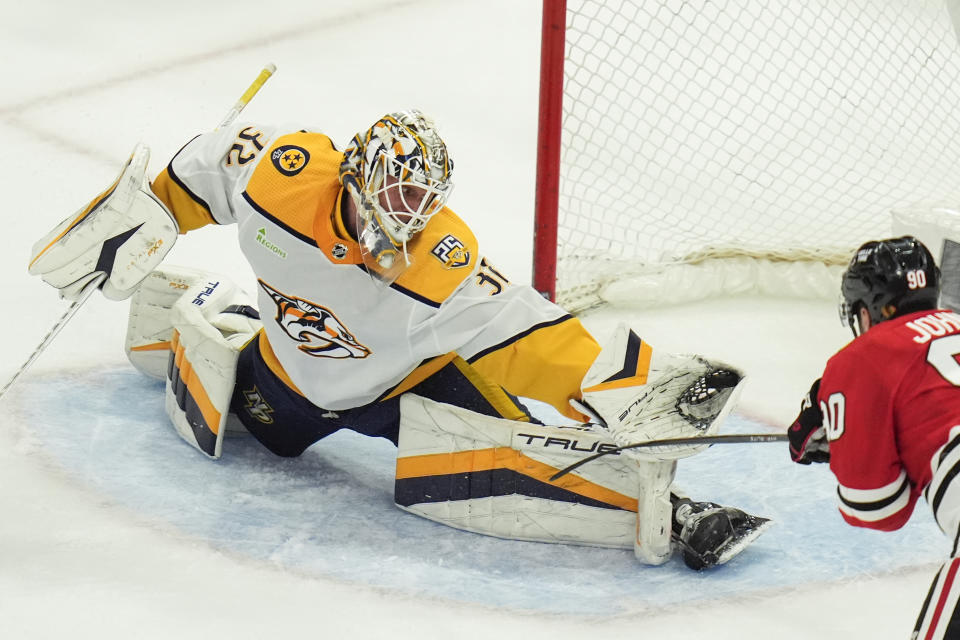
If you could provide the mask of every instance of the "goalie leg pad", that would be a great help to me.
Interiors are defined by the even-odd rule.
[[[677,464],[675,460],[636,460],[620,455],[606,455],[553,482],[552,474],[581,458],[615,447],[602,427],[591,425],[557,427],[531,424],[484,415],[407,393],[401,397],[395,501],[400,508],[449,526],[500,538],[634,549],[638,561],[655,566],[666,562],[678,546],[688,566],[699,569],[727,562],[770,526],[770,521],[733,508],[676,497],[670,492]]]
[[[261,327],[259,320],[230,310],[249,308],[246,295],[226,279],[199,283],[190,287],[171,309],[173,329],[165,395],[165,408],[177,432],[189,443],[211,458],[220,458],[235,381],[237,362],[241,348]]]
[[[635,541],[637,503],[637,474],[635,462],[618,455],[606,456],[553,482],[549,478],[560,469],[585,456],[613,445],[604,432],[583,424],[576,428],[543,426],[483,415],[407,393],[402,396],[395,497],[398,507],[452,527],[508,539],[578,544],[631,549]]]
[[[672,461],[638,461],[638,504],[634,550],[636,558],[644,564],[657,565],[665,563],[672,555],[671,533],[673,517],[673,510],[670,495],[670,490],[675,474],[677,463]]]
[[[215,282],[222,280],[222,276],[184,267],[165,265],[151,272],[131,298],[124,348],[129,361],[137,370],[146,375],[160,379],[167,377],[171,340],[173,332],[172,307],[190,287],[202,282]]]

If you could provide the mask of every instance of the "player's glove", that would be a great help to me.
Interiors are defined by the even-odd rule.
[[[802,400],[800,413],[789,429],[788,434],[790,453],[792,461],[802,464],[819,463],[829,462],[830,456],[829,445],[823,425],[823,417],[818,400],[818,394],[821,380],[817,379],[807,394]]]
[[[146,177],[149,149],[143,145],[137,145],[115,183],[76,214],[67,218],[34,245],[29,270],[30,274],[41,275],[44,281],[58,289],[63,298],[74,300],[98,277],[106,277],[101,286],[104,296],[113,300],[125,299],[135,291],[143,279],[157,266],[172,247],[178,236],[178,225],[169,210],[152,192]]]

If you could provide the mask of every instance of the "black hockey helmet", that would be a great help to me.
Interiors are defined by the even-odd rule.
[[[872,325],[900,315],[924,309],[934,309],[938,303],[940,283],[940,272],[930,251],[918,240],[910,235],[897,238],[866,242],[857,250],[843,275],[841,288],[842,294],[840,316],[845,325],[850,326],[857,336],[859,308],[867,308]]]

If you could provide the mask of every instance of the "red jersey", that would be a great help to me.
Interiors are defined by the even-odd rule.
[[[926,310],[879,323],[855,339],[830,359],[823,374],[818,397],[830,446],[830,467],[837,479],[841,514],[850,525],[893,531],[906,523],[920,494],[931,480],[931,457],[947,442],[950,429],[960,422],[960,316],[948,310]]]

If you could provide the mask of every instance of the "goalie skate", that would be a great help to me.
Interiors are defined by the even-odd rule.
[[[675,502],[673,520],[673,541],[681,552],[685,565],[697,571],[726,563],[741,552],[773,524],[769,519],[751,515],[741,510],[708,502],[695,502],[682,498]]]

